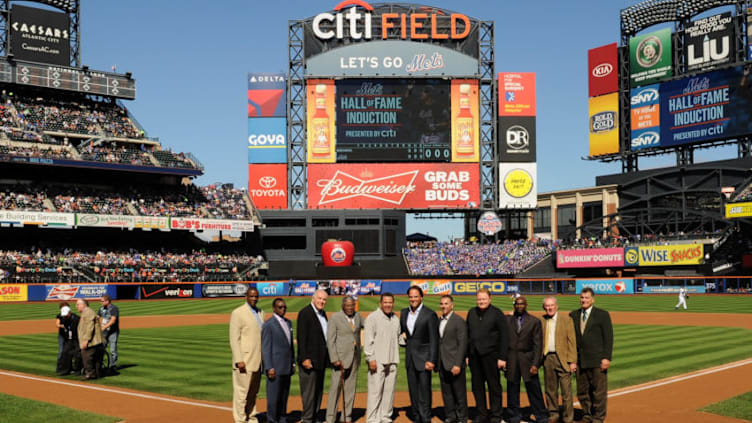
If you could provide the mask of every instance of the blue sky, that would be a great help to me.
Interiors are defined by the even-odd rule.
[[[93,69],[109,70],[114,64],[119,72],[131,71],[137,82],[137,99],[125,103],[150,135],[158,137],[164,146],[195,154],[206,168],[204,176],[196,181],[201,185],[217,182],[231,182],[238,186],[247,186],[247,121],[246,76],[248,72],[287,72],[287,20],[303,19],[332,9],[339,1],[281,1],[231,0],[211,2],[188,0],[178,2],[133,0],[128,2],[82,1],[82,63]],[[537,76],[537,135],[539,192],[594,186],[596,175],[620,172],[620,166],[580,160],[588,153],[587,112],[587,49],[619,41],[619,11],[638,2],[621,0],[459,1],[433,0],[422,3],[463,13],[476,18],[495,22],[496,71],[536,72]],[[461,236],[461,226],[455,222],[410,220],[407,232],[429,232],[443,240],[450,235]],[[641,168],[671,165],[675,160],[673,155],[641,162]],[[732,156],[733,152],[715,150],[695,155],[698,161]]]

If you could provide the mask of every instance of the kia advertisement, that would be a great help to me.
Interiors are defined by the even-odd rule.
[[[287,122],[286,118],[248,118],[248,163],[287,163]]]
[[[595,249],[571,250],[556,250],[556,260],[558,268],[589,268],[612,267],[624,267],[624,248],[597,248]]]
[[[286,117],[286,78],[285,74],[279,73],[250,73],[248,76],[248,117]]]
[[[416,163],[408,164],[362,163],[354,164],[320,165],[312,164],[308,165],[308,206],[313,209],[449,209],[477,208],[480,200],[479,183],[479,168],[477,164],[438,164]]]
[[[64,301],[81,298],[86,299],[100,299],[104,294],[108,294],[115,298],[115,288],[109,289],[108,285],[96,284],[56,284],[54,285],[45,285],[45,301]]]
[[[149,285],[141,285],[140,290],[140,299],[144,300],[157,299],[179,299],[194,298],[195,284],[151,284]]]
[[[613,43],[607,45],[595,48],[588,51],[588,69],[589,97],[593,97],[618,91],[618,58],[617,43]]]
[[[250,164],[249,169],[248,192],[256,208],[261,209],[287,209],[287,165],[283,163],[281,164]]]
[[[619,295],[634,294],[634,286],[633,279],[605,279],[601,280],[589,279],[578,279],[576,282],[576,293],[580,293],[584,287],[592,288],[595,294],[608,294]]]
[[[536,84],[535,73],[498,73],[498,97],[499,101],[498,112],[498,116],[536,116]]]

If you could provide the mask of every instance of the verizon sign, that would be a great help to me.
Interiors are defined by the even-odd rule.
[[[249,194],[255,206],[259,209],[282,209],[287,208],[287,165],[283,163],[281,164],[253,164],[249,165],[249,178],[248,187]]]
[[[477,208],[480,201],[478,164],[380,164],[309,164],[308,169],[308,208],[319,209],[326,208],[347,209],[370,208],[415,209],[444,209]]]

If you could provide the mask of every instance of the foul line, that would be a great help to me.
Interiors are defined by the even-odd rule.
[[[215,409],[225,411],[232,411],[232,408],[210,404],[201,403],[194,400],[188,401],[146,394],[120,390],[112,388],[107,388],[99,386],[80,384],[64,381],[12,373],[0,371],[0,375],[56,384],[105,392],[129,396],[175,403],[183,405],[187,405]]]

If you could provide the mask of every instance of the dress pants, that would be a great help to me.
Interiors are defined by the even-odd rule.
[[[555,353],[550,353],[545,356],[543,367],[544,367],[544,375],[546,403],[550,418],[560,418],[565,423],[570,423],[574,420],[573,400],[572,396],[571,375],[568,368],[564,367]],[[559,407],[559,388],[561,391],[561,396],[563,404],[563,411],[560,416]]]
[[[584,413],[583,418],[585,422],[601,423],[606,419],[607,405],[607,373],[598,368],[577,369],[577,393],[579,401]]]
[[[352,411],[356,389],[356,385],[359,363],[354,363],[351,369],[345,369],[344,374],[344,393],[345,399],[344,412],[341,421],[346,422],[352,422]],[[341,370],[333,369],[332,374],[327,406],[326,423],[335,423],[337,415],[338,405],[342,396]]]
[[[485,355],[471,355],[469,361],[472,389],[476,404],[476,408],[478,413],[477,419],[481,422],[487,422],[498,423],[502,418],[502,389],[500,381],[500,372],[497,366],[497,359],[495,354],[489,354]],[[490,401],[490,411],[487,407],[486,394],[486,383],[488,386],[488,393]]]
[[[287,407],[287,403],[289,395],[291,375],[278,375],[272,380],[266,377],[267,403],[267,421],[270,423],[286,423]]]
[[[101,369],[103,349],[101,344],[97,345],[91,346],[85,349],[81,349],[81,353],[84,375],[87,378],[97,378],[101,377]]]
[[[251,422],[254,423],[258,421],[256,417],[257,412],[256,407],[256,399],[260,384],[261,376],[261,368],[254,372],[250,371],[242,373],[237,369],[233,369],[233,416],[235,423]]]
[[[432,371],[428,371],[423,368],[417,369],[410,367],[407,370],[407,378],[412,411],[414,415],[413,423],[431,423],[431,418],[432,395],[431,384]]]
[[[394,393],[396,382],[397,368],[397,364],[377,364],[377,371],[373,373],[368,370],[368,394],[366,416],[366,423],[391,423],[393,411]]]
[[[444,403],[445,419],[445,423],[466,423],[468,418],[467,394],[466,379],[466,372],[465,367],[461,368],[460,373],[456,376],[452,375],[451,371],[445,370],[442,366],[439,371],[441,386],[442,398]]]
[[[318,415],[322,400],[324,385],[325,369],[311,369],[307,370],[301,367],[299,373],[300,389],[303,407],[301,419],[302,423],[313,423],[318,421]]]
[[[548,413],[545,407],[538,375],[534,375],[525,383],[528,399],[537,423],[543,423],[548,421]],[[519,379],[515,381],[507,379],[507,405],[510,416],[507,423],[519,423],[522,419],[520,404],[520,383]],[[528,420],[526,417],[524,420]]]

